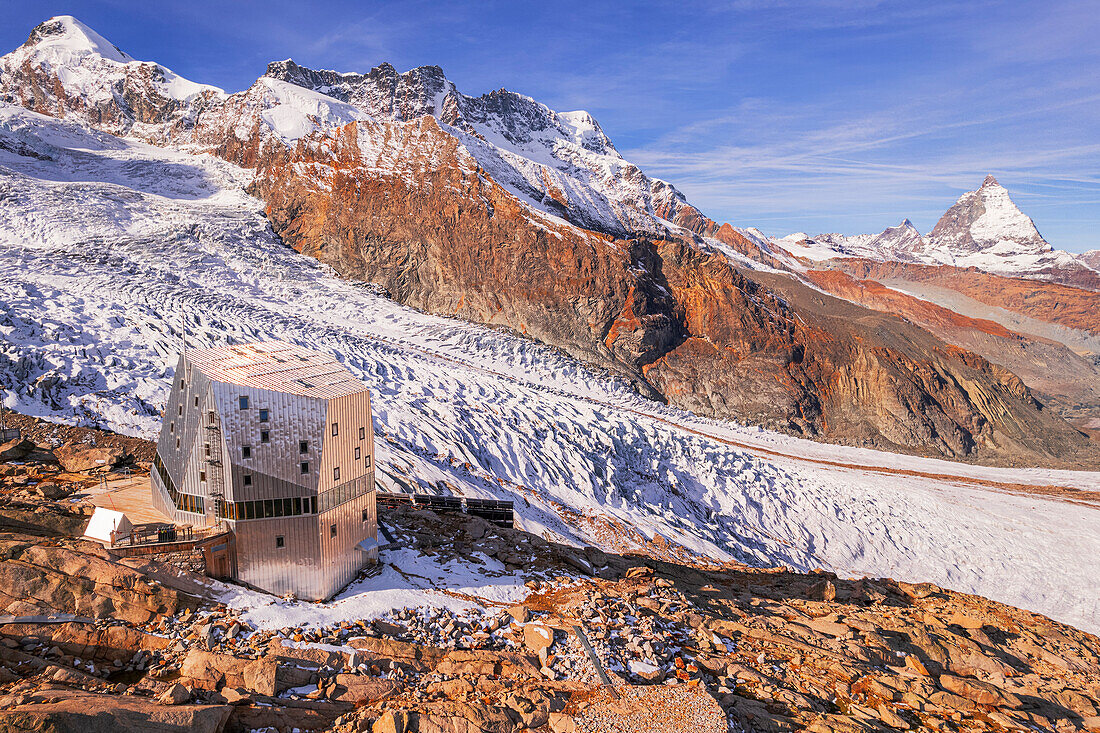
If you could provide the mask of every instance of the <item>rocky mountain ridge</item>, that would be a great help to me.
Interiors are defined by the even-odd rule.
[[[674,545],[652,543],[643,551],[617,552],[613,534],[602,547],[575,548],[466,516],[383,506],[380,516],[403,550],[382,549],[381,560],[398,568],[409,558],[430,558],[450,568],[476,553],[525,577],[521,598],[503,604],[467,597],[468,610],[421,606],[378,611],[370,618],[260,625],[234,602],[233,587],[212,582],[179,558],[130,556],[79,537],[92,509],[89,492],[105,476],[112,486],[131,479],[100,465],[82,473],[58,464],[53,453],[70,446],[19,440],[0,445],[0,606],[9,621],[0,628],[0,725],[12,730],[102,731],[188,730],[211,733],[269,728],[338,733],[453,733],[457,731],[572,733],[757,730],[859,733],[881,730],[1002,731],[1050,730],[1059,733],[1100,730],[1100,639],[1040,615],[924,583],[707,562]],[[102,451],[119,437],[86,431]]]
[[[1079,460],[1091,449],[1086,438],[1042,409],[1013,374],[972,355],[925,338],[902,336],[910,328],[899,320],[878,320],[875,332],[859,333],[809,304],[794,310],[780,291],[799,287],[780,280],[762,286],[759,269],[781,263],[754,233],[709,221],[665,184],[654,182],[620,157],[592,119],[579,113],[556,113],[526,97],[502,91],[474,99],[459,94],[435,66],[401,74],[383,65],[362,76],[310,71],[288,61],[276,64],[247,91],[226,95],[209,87],[175,97],[153,81],[163,67],[95,53],[100,46],[75,19],[59,18],[37,28],[25,46],[0,60],[0,93],[19,104],[159,144],[213,154],[256,171],[249,191],[266,201],[273,229],[287,242],[349,276],[376,283],[404,304],[516,330],[632,379],[641,392],[715,417],[733,417],[828,440],[961,458]],[[110,71],[74,86],[40,50],[44,38],[80,49],[79,66]]]

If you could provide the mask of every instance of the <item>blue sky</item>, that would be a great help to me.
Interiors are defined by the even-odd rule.
[[[987,173],[994,173],[1053,246],[1076,251],[1100,247],[1100,11],[1095,0],[924,2],[755,0],[605,3],[405,2],[211,2],[43,1],[5,6],[0,45],[5,50],[19,45],[37,22],[56,14],[73,14],[136,58],[158,61],[184,76],[235,91],[249,86],[270,61],[290,57],[307,66],[363,71],[385,60],[402,69],[437,63],[467,95],[504,87],[529,95],[559,110],[586,108],[596,117],[623,154],[651,174],[671,181],[712,218],[779,234],[795,231],[876,232],[908,216],[925,232],[962,191],[976,188]]]

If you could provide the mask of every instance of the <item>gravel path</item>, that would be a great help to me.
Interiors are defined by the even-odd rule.
[[[577,733],[711,733],[725,733],[728,729],[725,715],[715,699],[703,689],[688,685],[668,685],[664,686],[619,686],[614,689],[620,696],[619,701],[612,698],[610,688],[602,688],[575,720]]]

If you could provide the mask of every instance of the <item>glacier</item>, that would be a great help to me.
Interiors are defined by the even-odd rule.
[[[659,535],[690,554],[753,564],[927,581],[1030,609],[1090,631],[1100,631],[1100,507],[1086,501],[1062,501],[981,484],[971,479],[1098,490],[1100,473],[984,468],[807,442],[753,428],[710,421],[642,399],[626,384],[532,341],[462,321],[429,315],[393,303],[368,285],[340,279],[323,265],[288,248],[272,234],[259,201],[244,193],[252,173],[215,158],[146,145],[10,106],[0,106],[0,373],[5,407],[39,416],[104,427],[152,439],[180,348],[278,338],[334,354],[374,390],[379,476],[382,487],[514,500],[521,527],[552,539],[624,550],[642,547]]]

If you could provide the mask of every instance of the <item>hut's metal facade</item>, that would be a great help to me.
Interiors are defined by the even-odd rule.
[[[332,357],[281,342],[265,342],[185,352],[179,360],[158,443],[151,480],[154,505],[181,525],[212,526],[224,522],[235,534],[236,556],[233,578],[269,592],[314,600],[326,599],[348,583],[366,563],[377,561],[377,550],[360,550],[360,542],[377,539],[374,469],[374,443],[369,389]]]

